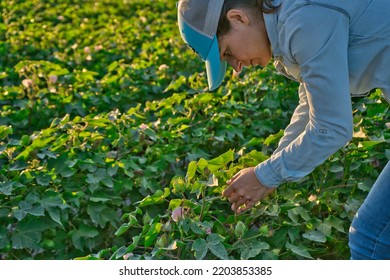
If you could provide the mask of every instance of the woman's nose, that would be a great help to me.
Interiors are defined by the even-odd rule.
[[[239,73],[241,72],[243,65],[239,60],[233,58],[229,58],[227,61],[228,64],[233,67],[234,70]]]

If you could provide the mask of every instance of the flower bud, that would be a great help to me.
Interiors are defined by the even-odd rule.
[[[56,75],[50,75],[49,77],[49,81],[51,84],[55,84],[57,82],[58,78]]]
[[[178,221],[184,217],[184,211],[183,207],[178,207],[176,208],[172,211],[172,212],[171,216],[173,220],[173,221],[177,222]]]
[[[96,51],[99,51],[103,49],[103,46],[102,45],[98,45],[94,47],[95,52]]]
[[[33,85],[33,81],[30,79],[24,79],[22,82],[23,86],[25,86],[27,88],[31,88]]]

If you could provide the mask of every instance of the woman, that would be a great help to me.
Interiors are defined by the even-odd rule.
[[[300,102],[276,150],[270,158],[255,167],[242,170],[232,178],[223,194],[232,204],[232,210],[239,213],[252,207],[270,191],[284,182],[296,181],[305,176],[348,142],[352,138],[353,126],[351,96],[363,95],[375,88],[380,88],[386,99],[390,101],[390,8],[387,0],[346,0],[342,1],[322,0],[182,0],[178,6],[178,20],[180,32],[184,41],[206,62],[206,67],[209,87],[212,91],[221,84],[228,64],[238,72],[245,66],[260,65],[265,67],[273,56],[276,69],[287,77],[300,82],[299,92]],[[388,163],[375,183],[365,201],[354,218],[350,230],[351,259],[390,259],[390,164]]]

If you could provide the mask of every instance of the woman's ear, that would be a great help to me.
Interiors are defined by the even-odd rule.
[[[232,9],[228,11],[226,15],[232,26],[234,26],[234,24],[242,24],[249,25],[250,19],[248,14],[246,11],[238,9]]]

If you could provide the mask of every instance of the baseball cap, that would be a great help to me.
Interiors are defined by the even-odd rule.
[[[221,61],[217,36],[217,30],[222,8],[225,0],[181,0],[178,4],[178,23],[181,36],[185,42],[205,63],[209,89],[211,91],[219,87],[223,80],[224,79],[227,65],[226,61]]]

